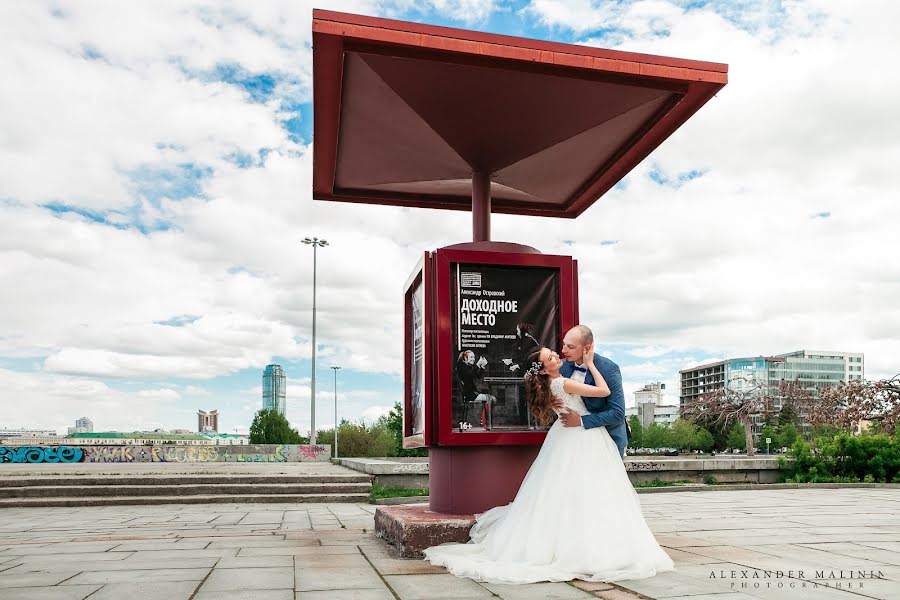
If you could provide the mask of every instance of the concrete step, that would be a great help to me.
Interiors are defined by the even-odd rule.
[[[85,497],[156,496],[222,495],[296,495],[346,493],[369,494],[372,485],[366,481],[350,483],[216,483],[153,485],[99,485],[92,486],[78,485],[54,485],[11,487],[0,487],[0,498],[40,498]]]
[[[23,507],[73,507],[96,506],[134,505],[185,504],[230,503],[368,503],[368,493],[329,493],[325,494],[257,494],[223,495],[155,496],[64,497],[30,498],[0,498],[0,508]]]
[[[372,477],[364,474],[352,475],[303,475],[297,476],[281,475],[263,476],[235,474],[233,475],[155,475],[133,476],[93,476],[63,475],[51,477],[17,476],[0,476],[0,489],[8,487],[43,486],[94,486],[143,485],[148,486],[198,484],[268,484],[329,483],[371,483]]]

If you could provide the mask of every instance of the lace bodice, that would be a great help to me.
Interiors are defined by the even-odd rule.
[[[563,401],[566,407],[582,416],[589,414],[582,399],[579,395],[568,393],[564,391],[564,382],[568,379],[562,376],[560,376],[550,381],[550,389],[553,396]],[[560,410],[553,408],[558,415]]]

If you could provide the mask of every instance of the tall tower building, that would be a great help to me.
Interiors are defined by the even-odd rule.
[[[274,364],[266,365],[263,375],[262,382],[262,409],[276,409],[281,415],[286,415],[286,380],[283,369],[280,365]]]
[[[197,429],[198,433],[211,432],[218,433],[218,410],[213,410],[208,413],[202,410],[198,410],[198,425]]]

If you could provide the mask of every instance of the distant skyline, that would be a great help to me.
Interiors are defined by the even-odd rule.
[[[79,416],[90,416],[97,431],[195,428],[197,409],[218,408],[221,432],[246,431],[262,400],[261,370],[271,363],[285,367],[287,419],[301,432],[309,431],[312,252],[299,242],[308,235],[329,239],[318,252],[317,429],[333,426],[333,365],[342,367],[337,378],[340,417],[375,420],[402,398],[402,284],[423,251],[471,239],[469,214],[312,201],[311,197],[312,82],[311,8],[321,8],[729,64],[729,85],[621,182],[575,221],[495,215],[493,239],[528,244],[546,253],[573,255],[579,262],[581,321],[594,329],[599,351],[621,364],[628,405],[635,390],[652,381],[667,383],[665,403],[677,403],[679,369],[717,360],[810,348],[865,353],[868,379],[888,378],[900,371],[900,245],[895,228],[900,219],[900,120],[900,80],[887,74],[873,57],[900,56],[900,2],[628,0],[366,0],[238,3],[60,3],[39,0],[0,3],[0,65],[6,86],[0,100],[0,281],[4,294],[0,323],[0,427],[51,427],[63,433]]]

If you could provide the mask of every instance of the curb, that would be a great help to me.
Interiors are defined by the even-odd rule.
[[[798,489],[831,489],[854,488],[877,488],[900,489],[900,484],[890,483],[784,483],[780,484],[717,484],[713,485],[701,484],[688,484],[675,486],[634,488],[636,493],[641,494],[688,492],[736,491],[747,490],[775,490]],[[429,503],[429,496],[410,496],[378,499],[374,501],[374,505],[391,505]]]

